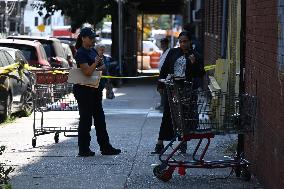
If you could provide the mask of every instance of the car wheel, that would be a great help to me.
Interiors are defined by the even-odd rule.
[[[11,114],[12,102],[12,100],[11,95],[8,95],[6,100],[4,112],[1,116],[0,114],[0,119],[3,120],[4,120],[8,119]]]
[[[21,115],[21,116],[25,117],[31,115],[31,114],[33,110],[33,95],[32,90],[29,86],[27,90],[24,94],[24,101],[22,106]]]

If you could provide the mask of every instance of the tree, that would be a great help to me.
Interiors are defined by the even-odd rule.
[[[38,9],[40,13],[45,7],[47,11],[47,13],[44,18],[48,18],[51,15],[57,10],[61,10],[63,15],[70,17],[71,23],[72,32],[75,32],[77,28],[78,28],[84,23],[89,23],[93,25],[95,25],[99,23],[106,15],[112,14],[115,3],[116,3],[115,0],[42,0],[42,3],[38,3],[33,6]]]

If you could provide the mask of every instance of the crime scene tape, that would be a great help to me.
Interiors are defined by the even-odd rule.
[[[68,72],[68,70],[58,70],[54,69],[48,70],[43,70],[40,68],[33,67],[28,65],[29,64],[26,64],[22,67],[26,70],[33,71],[43,71],[47,73],[56,74],[67,74]],[[146,76],[129,76],[131,77],[115,76],[103,75],[102,78],[111,79],[131,79],[144,78],[148,78],[157,77],[160,75],[158,74],[154,74],[156,75]],[[16,63],[8,66],[6,66],[2,68],[0,68],[0,74],[2,75],[7,74],[14,71],[19,68],[20,64],[21,63]],[[215,69],[216,66],[214,65],[204,66],[205,71],[207,71]]]
[[[205,71],[207,71],[215,69],[216,65],[209,65],[204,67]]]
[[[145,78],[157,77],[160,75],[158,74],[154,74],[156,75],[146,76],[141,76],[125,77],[113,76],[103,75],[102,78],[111,79],[130,79]],[[206,66],[204,67],[205,71],[207,71],[215,69],[216,66],[214,65],[208,65],[210,66]]]
[[[157,73],[156,75],[146,76],[133,76],[129,77],[117,76],[113,76],[105,75],[101,76],[101,78],[112,79],[130,79],[145,78],[158,77],[159,76]]]

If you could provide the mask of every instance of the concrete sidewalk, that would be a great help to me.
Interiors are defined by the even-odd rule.
[[[253,181],[247,182],[235,177],[234,175],[226,179],[220,179],[229,175],[231,169],[187,169],[187,175],[181,176],[175,172],[172,179],[166,183],[155,178],[153,174],[153,165],[158,164],[159,160],[157,156],[150,153],[154,148],[158,134],[162,114],[154,109],[159,100],[159,95],[156,91],[155,82],[148,82],[141,82],[124,84],[121,88],[116,89],[116,98],[113,100],[104,100],[104,105],[108,130],[113,147],[118,147],[122,149],[122,153],[117,156],[101,156],[98,145],[97,146],[95,130],[92,130],[92,149],[96,151],[96,156],[84,158],[76,157],[78,152],[77,143],[77,138],[65,137],[60,133],[59,144],[54,143],[53,134],[39,136],[37,140],[37,147],[33,148],[31,143],[33,134],[33,117],[18,119],[13,123],[0,126],[0,144],[8,146],[6,152],[0,157],[2,162],[15,167],[11,182],[14,189],[124,189],[128,188],[143,189],[159,189],[163,188],[167,189],[190,188],[206,189],[217,188],[231,189],[252,188],[256,187]],[[224,150],[236,140],[236,135],[227,135],[225,136],[218,136],[213,139],[206,157],[210,160],[222,159],[224,155]],[[78,112],[60,112],[46,112],[47,120],[43,120],[45,124],[63,125],[78,124]],[[189,145],[188,154],[192,153],[190,150],[195,147],[196,143]]]

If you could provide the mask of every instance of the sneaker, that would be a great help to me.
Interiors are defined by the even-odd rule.
[[[101,153],[103,155],[117,155],[121,153],[121,151],[122,150],[118,149],[112,147],[109,147],[109,148],[102,150]]]
[[[153,154],[161,154],[162,150],[164,149],[164,145],[162,144],[156,144],[155,148],[153,152],[150,153]]]
[[[90,150],[86,152],[79,152],[78,155],[79,157],[83,157],[94,156],[95,154],[96,153]]]

